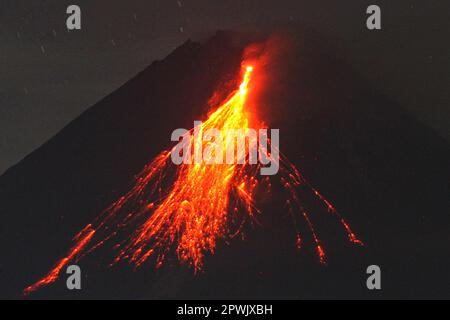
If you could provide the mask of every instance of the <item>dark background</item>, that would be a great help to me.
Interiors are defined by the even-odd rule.
[[[419,119],[433,128],[443,137],[450,139],[449,125],[450,113],[448,106],[449,94],[449,5],[447,1],[306,1],[231,0],[227,1],[155,1],[151,0],[109,1],[104,0],[56,1],[0,0],[0,174],[47,140],[88,107],[121,85],[156,59],[161,59],[187,39],[203,40],[219,29],[237,29],[247,26],[266,28],[272,25],[286,24],[315,27],[328,35],[336,53],[347,57],[355,69],[377,89],[399,102]],[[369,4],[379,4],[382,10],[382,31],[369,32],[365,27],[366,9]],[[69,4],[78,4],[82,11],[82,31],[68,32],[65,25],[66,9]]]

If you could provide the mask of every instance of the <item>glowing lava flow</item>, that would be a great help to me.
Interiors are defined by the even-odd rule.
[[[128,260],[139,266],[151,256],[155,256],[157,267],[161,265],[171,249],[175,250],[180,260],[193,266],[196,271],[201,269],[205,253],[214,253],[218,240],[238,234],[247,219],[251,219],[259,212],[255,203],[255,195],[259,185],[270,184],[269,178],[262,178],[257,175],[261,165],[250,165],[247,161],[243,164],[206,164],[202,163],[174,165],[171,161],[171,154],[175,149],[169,149],[156,157],[137,177],[136,183],[132,189],[114,203],[74,238],[75,244],[65,257],[61,259],[45,277],[24,290],[25,294],[56,281],[62,269],[71,261],[76,261],[114,238],[127,239],[123,241],[117,241],[113,248],[118,251],[114,263],[124,260]],[[298,197],[298,186],[304,186],[325,205],[331,213],[335,214],[343,225],[351,242],[361,244],[347,223],[323,196],[303,179],[297,169],[285,157],[281,155],[279,180],[289,196],[287,201],[291,213],[298,212],[305,220],[316,246],[316,250],[321,262],[325,263],[325,252],[307,212],[302,206]],[[245,69],[243,80],[238,89],[201,124],[200,132],[213,128],[220,131],[225,145],[224,150],[235,142],[225,134],[228,130],[235,129],[249,130],[249,120],[245,108],[253,67],[249,66]],[[215,142],[197,140],[190,134],[189,142],[194,151]],[[234,232],[230,229],[234,225],[239,229]],[[302,243],[298,232],[297,245]]]

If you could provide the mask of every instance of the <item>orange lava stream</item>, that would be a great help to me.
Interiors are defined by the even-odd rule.
[[[151,256],[156,256],[156,266],[160,267],[171,248],[175,250],[180,261],[187,263],[197,271],[202,269],[205,254],[215,252],[217,241],[239,233],[245,221],[254,218],[259,211],[255,203],[255,195],[258,186],[267,181],[258,176],[258,171],[261,165],[250,165],[247,160],[242,164],[209,164],[201,163],[174,165],[171,161],[171,153],[175,150],[169,149],[157,156],[137,177],[137,181],[130,191],[115,202],[74,238],[75,244],[65,257],[60,260],[46,276],[24,290],[25,295],[56,281],[62,270],[69,262],[78,260],[120,234],[132,234],[124,240],[114,245],[117,255],[113,264],[123,260],[131,261],[138,267]],[[245,107],[253,70],[253,66],[247,66],[240,87],[200,125],[199,132],[215,129],[219,131],[223,140],[223,151],[235,143],[227,134],[228,130],[235,129],[249,130],[249,119]],[[291,212],[298,211],[310,230],[320,262],[325,263],[325,252],[307,212],[302,207],[297,195],[298,186],[305,185],[326,207],[332,213],[336,215],[346,231],[351,242],[362,245],[347,223],[327,200],[303,178],[295,167],[285,157],[281,156],[279,178],[289,197],[287,201]],[[189,144],[196,155],[196,150],[202,150],[215,142],[195,139],[192,129],[189,133]],[[231,229],[231,225],[239,225],[239,229],[233,233]],[[297,245],[301,243],[300,233],[297,231]],[[97,238],[96,243],[92,244],[93,238]]]
[[[201,270],[204,252],[214,252],[217,239],[225,236],[227,232],[228,210],[232,191],[243,194],[240,198],[251,211],[252,203],[252,194],[255,184],[245,174],[246,166],[234,164],[212,164],[196,163],[180,165],[177,171],[175,181],[168,194],[152,215],[137,232],[131,242],[119,255],[119,259],[131,252],[130,259],[140,265],[155,251],[155,246],[147,246],[153,239],[157,239],[157,248],[167,248],[171,246],[177,236],[177,252],[181,261],[192,263],[196,270]],[[232,129],[248,129],[248,120],[245,115],[244,110],[247,94],[247,88],[253,68],[248,66],[239,90],[226,102],[210,115],[208,119],[201,124],[200,132],[215,129],[220,131],[224,144],[223,149],[227,151],[227,146],[235,145],[233,140],[225,134]],[[189,142],[193,149],[202,150],[211,142],[204,142],[197,140],[191,134]]]
[[[93,236],[95,232],[89,225],[79,233],[74,239],[76,241],[76,245],[71,249],[69,254],[58,262],[54,268],[49,272],[49,274],[34,284],[24,289],[24,294],[28,294],[34,291],[43,286],[45,286],[54,282],[57,280],[62,269],[87,245]]]

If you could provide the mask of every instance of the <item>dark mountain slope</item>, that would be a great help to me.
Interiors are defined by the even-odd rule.
[[[63,279],[52,286],[41,290],[31,297],[86,298],[320,298],[436,297],[449,296],[449,208],[450,148],[441,138],[412,118],[395,103],[365,87],[352,73],[348,65],[302,35],[286,58],[267,68],[272,77],[266,84],[260,100],[261,111],[271,128],[281,128],[281,149],[343,214],[367,245],[363,249],[349,245],[342,229],[321,205],[306,195],[304,199],[328,253],[328,266],[319,266],[307,236],[305,250],[297,251],[291,222],[283,204],[276,200],[266,205],[260,227],[248,228],[245,242],[237,238],[228,245],[221,244],[214,256],[207,258],[205,272],[198,275],[172,260],[157,272],[150,263],[135,273],[125,266],[103,268],[111,261],[107,253],[99,252],[82,261],[83,290],[69,293]],[[204,114],[207,102],[218,87],[229,83],[238,74],[243,50],[230,34],[220,33],[203,45],[187,42],[163,61],[155,63],[79,117],[52,139],[0,178],[1,249],[2,255],[0,270],[1,296],[18,296],[23,288],[44,274],[69,246],[71,237],[128,188],[134,175],[149,161],[169,144],[170,133],[175,128],[192,126],[193,120]],[[383,272],[383,292],[369,292],[365,286],[365,268],[372,263],[380,265]]]
[[[149,161],[169,144],[171,131],[179,127],[191,128],[197,115],[205,112],[208,100],[216,89],[235,75],[240,66],[242,48],[230,46],[230,39],[222,32],[202,46],[189,41],[177,49],[163,61],[157,61],[126,84],[81,115],[48,142],[5,173],[0,180],[0,210],[2,218],[1,239],[3,256],[0,271],[1,282],[9,284],[2,289],[12,293],[44,271],[54,260],[66,250],[70,239],[78,229],[91,220],[115,198],[127,190],[135,175]]]

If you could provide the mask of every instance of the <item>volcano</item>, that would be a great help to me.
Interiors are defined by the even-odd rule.
[[[450,148],[446,142],[412,117],[398,105],[364,85],[346,62],[334,56],[302,35],[285,59],[276,60],[268,67],[271,75],[259,100],[263,101],[260,112],[272,127],[281,129],[281,149],[343,214],[367,245],[362,248],[351,246],[338,223],[327,215],[327,208],[306,194],[304,200],[328,253],[328,265],[322,266],[315,258],[313,240],[306,238],[301,250],[297,248],[296,235],[287,209],[281,201],[266,204],[257,224],[245,229],[245,238],[218,243],[215,254],[204,257],[205,271],[196,274],[170,257],[165,265],[157,269],[151,263],[136,269],[127,264],[108,266],[115,257],[108,250],[94,252],[79,262],[83,276],[83,290],[71,291],[66,289],[64,275],[54,284],[32,294],[31,298],[319,298],[441,297],[448,294],[448,251]],[[5,173],[0,179],[1,244],[2,256],[0,273],[2,297],[21,297],[23,289],[48,272],[57,258],[65,255],[73,237],[101,212],[128,191],[136,175],[168,145],[171,132],[176,128],[189,128],[196,119],[208,111],[208,103],[221,87],[224,94],[231,91],[240,72],[244,51],[248,44],[233,33],[220,32],[203,44],[187,41],[162,61],[157,61],[117,90],[90,108],[40,148]],[[370,292],[365,285],[367,265],[378,264],[383,271],[383,291]],[[278,199],[276,188],[272,196]]]

